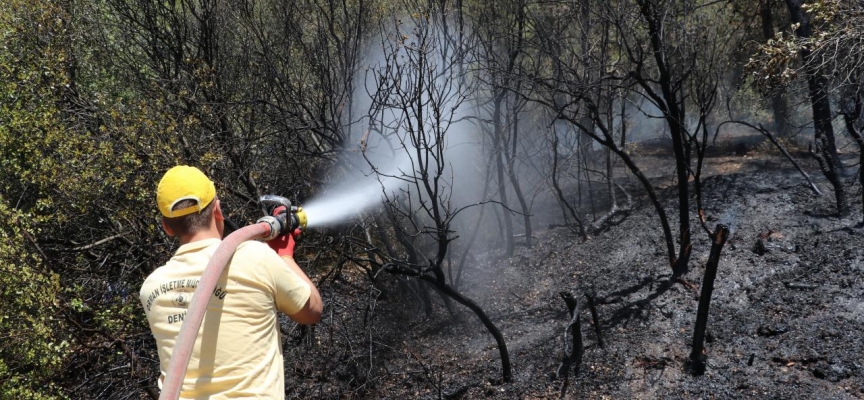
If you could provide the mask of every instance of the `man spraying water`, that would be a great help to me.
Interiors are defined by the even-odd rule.
[[[284,398],[284,371],[277,312],[282,312],[300,324],[315,324],[321,319],[322,302],[316,287],[293,260],[295,238],[300,232],[296,230],[276,237],[265,244],[257,241],[246,241],[240,244],[217,280],[206,307],[206,313],[196,338],[180,393],[181,399],[238,398]],[[178,165],[165,173],[157,188],[157,203],[162,216],[162,227],[168,235],[178,237],[180,245],[173,257],[163,266],[155,270],[142,285],[140,299],[157,345],[160,362],[160,389],[169,369],[169,363],[176,348],[177,338],[202,274],[222,241],[224,218],[213,182],[197,168]]]

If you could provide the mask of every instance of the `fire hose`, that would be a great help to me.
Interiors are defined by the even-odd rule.
[[[286,212],[276,215],[270,215],[260,218],[256,223],[237,230],[226,236],[217,248],[205,269],[194,293],[185,318],[177,337],[159,399],[164,400],[177,400],[179,396],[197,336],[212,293],[225,267],[240,244],[248,240],[262,239],[267,241],[300,228],[306,228],[306,215],[302,208],[292,206],[289,200],[280,196],[266,195],[261,197],[260,202],[270,209],[268,213],[281,206],[285,207]]]

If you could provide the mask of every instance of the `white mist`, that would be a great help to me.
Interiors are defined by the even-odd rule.
[[[392,190],[393,186],[405,183],[396,178],[387,178],[380,181],[371,175],[355,177],[352,183],[346,182],[336,187],[331,187],[329,191],[303,205],[303,209],[306,213],[308,218],[307,227],[317,227],[334,225],[357,216],[363,211],[380,206],[382,203],[384,190]]]

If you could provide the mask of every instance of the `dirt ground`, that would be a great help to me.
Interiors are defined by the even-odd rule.
[[[849,196],[856,210],[846,218],[833,217],[833,201],[826,180],[809,164],[809,172],[825,195],[816,197],[792,166],[774,153],[742,155],[722,155],[709,159],[703,188],[710,229],[720,222],[730,225],[732,236],[722,253],[708,320],[707,370],[704,376],[694,378],[682,369],[690,351],[697,306],[695,291],[681,284],[668,284],[670,272],[656,213],[644,199],[634,195],[635,210],[585,242],[565,228],[538,227],[534,247],[519,246],[513,258],[478,255],[478,263],[466,272],[459,290],[482,306],[505,336],[513,368],[513,382],[501,383],[501,362],[495,341],[470,311],[454,303],[455,319],[436,295],[432,315],[427,315],[405,282],[389,276],[372,283],[349,268],[321,287],[327,306],[324,320],[312,333],[303,335],[292,326],[283,325],[291,339],[286,363],[290,398],[491,398],[514,399],[559,398],[563,384],[555,375],[564,352],[565,328],[570,318],[559,292],[569,292],[582,299],[581,294],[596,291],[600,326],[605,346],[601,349],[587,310],[582,313],[585,353],[579,372],[568,381],[565,399],[864,399],[864,247],[859,187],[853,187]],[[700,286],[710,246],[707,234],[693,221],[694,251],[686,279]],[[663,191],[673,227],[677,226],[672,188]]]

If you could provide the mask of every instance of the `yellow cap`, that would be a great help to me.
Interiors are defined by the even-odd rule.
[[[215,197],[215,185],[205,174],[195,167],[182,165],[174,167],[167,171],[159,183],[157,189],[157,201],[159,209],[163,216],[170,218],[175,218],[187,215],[193,212],[199,212],[209,205]],[[178,210],[171,210],[181,200],[193,200],[198,204]]]

